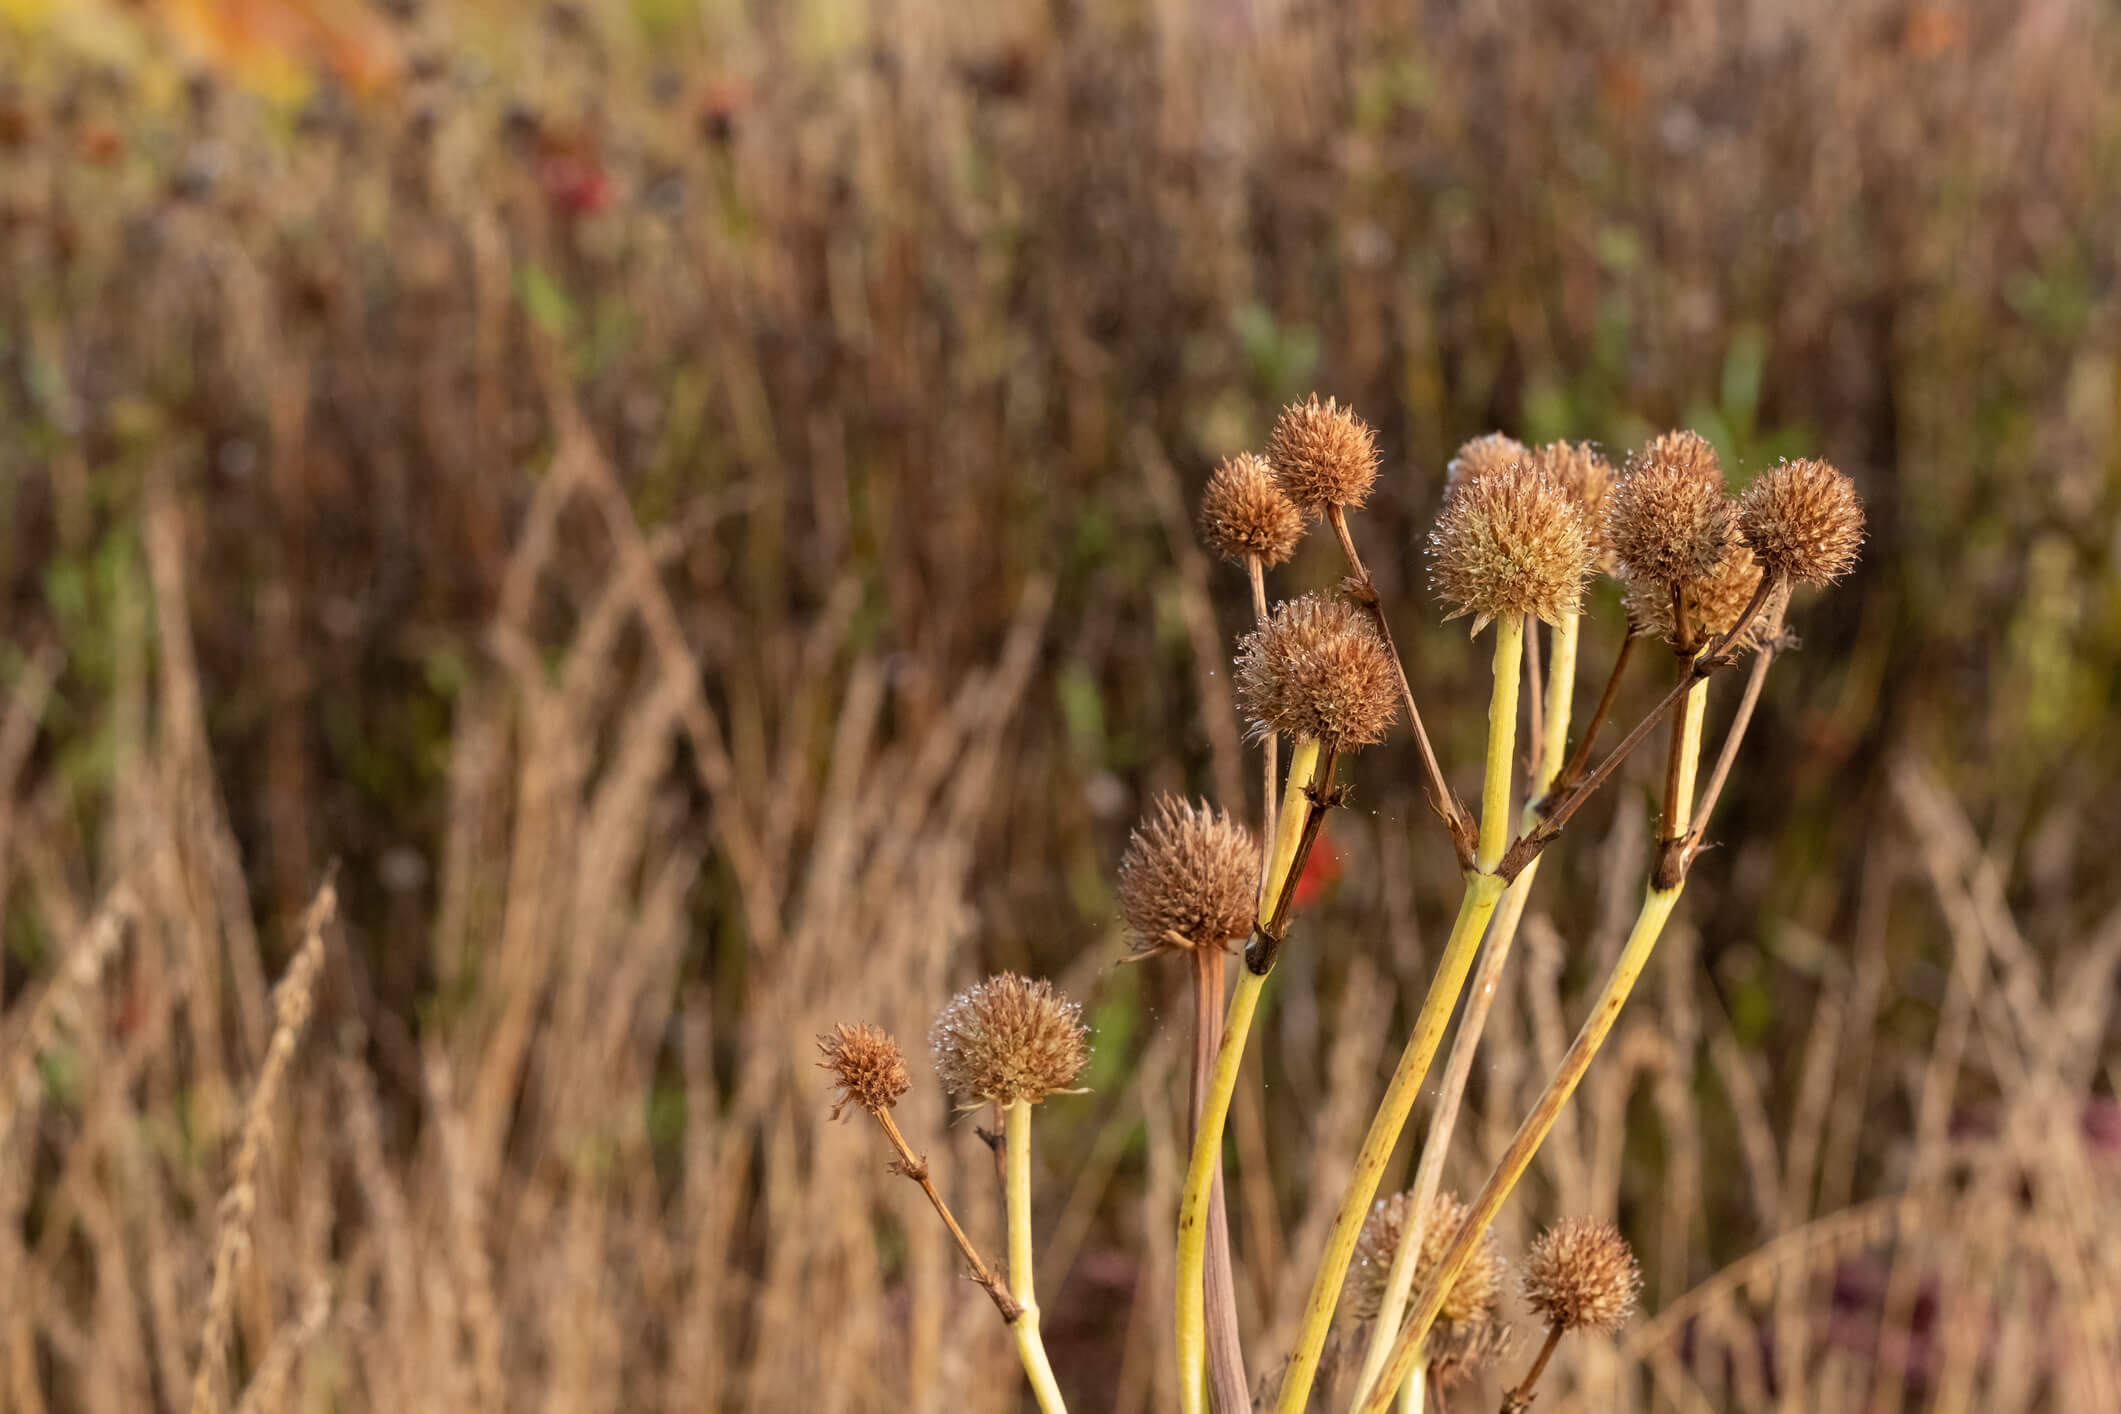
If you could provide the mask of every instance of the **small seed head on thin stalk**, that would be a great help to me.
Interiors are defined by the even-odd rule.
[[[1271,433],[1266,454],[1276,480],[1291,501],[1303,512],[1318,512],[1330,506],[1361,507],[1374,485],[1379,461],[1373,431],[1349,409],[1328,398],[1322,404],[1315,393],[1305,402],[1292,403],[1283,409]]]
[[[1546,475],[1581,509],[1593,552],[1593,569],[1599,573],[1612,574],[1617,568],[1609,530],[1609,500],[1615,479],[1614,467],[1589,444],[1558,441],[1535,448],[1529,464]]]
[[[1533,454],[1523,443],[1500,432],[1490,432],[1473,438],[1462,444],[1446,466],[1445,496],[1447,503],[1468,482],[1489,472],[1529,463]]]
[[[1735,509],[1724,493],[1722,472],[1713,447],[1695,432],[1675,431],[1660,435],[1635,454],[1611,494],[1609,527],[1614,550],[1630,582],[1666,586],[1692,586],[1714,574],[1735,534]]]
[[[1448,617],[1473,614],[1475,635],[1496,617],[1530,614],[1552,625],[1578,608],[1593,551],[1581,509],[1550,479],[1522,461],[1470,476],[1447,501],[1429,540],[1432,586],[1454,608]]]
[[[1434,1327],[1425,1347],[1430,1377],[1439,1390],[1448,1391],[1507,1354],[1514,1335],[1511,1326],[1495,1319],[1492,1313],[1485,1313],[1469,1320],[1440,1322]]]
[[[1080,1008],[1046,982],[1006,973],[995,975],[959,994],[941,1011],[929,1035],[936,1070],[948,1091],[965,1103],[1040,1101],[1048,1094],[1068,1090],[1088,1061],[1087,1030],[1080,1021]]]
[[[1278,605],[1267,623],[1240,640],[1236,674],[1237,704],[1252,722],[1255,735],[1278,732],[1347,750],[1380,742],[1397,714],[1397,680],[1390,654],[1367,615],[1349,602],[1314,593]]]
[[[1263,567],[1271,568],[1288,561],[1305,531],[1304,516],[1276,482],[1267,462],[1248,451],[1222,462],[1212,474],[1201,498],[1199,532],[1209,548],[1232,564],[1243,565],[1249,557],[1257,557]]]
[[[1359,1234],[1345,1293],[1356,1316],[1367,1319],[1377,1316],[1412,1203],[1412,1193],[1404,1192],[1376,1201]],[[1460,1322],[1486,1318],[1502,1289],[1504,1263],[1492,1229],[1486,1231],[1448,1290],[1439,1314],[1442,1321]],[[1453,1242],[1468,1212],[1467,1206],[1451,1193],[1439,1193],[1431,1200],[1410,1290],[1423,1289]]]
[[[1254,921],[1261,852],[1251,832],[1224,812],[1167,795],[1160,797],[1132,833],[1118,869],[1117,890],[1131,950],[1139,957],[1159,952],[1223,947],[1228,940],[1249,933]]]
[[[1743,493],[1738,516],[1740,534],[1766,568],[1798,582],[1824,586],[1838,579],[1854,565],[1864,535],[1864,511],[1850,479],[1823,460],[1804,459],[1782,462],[1762,473]]]
[[[1751,601],[1762,577],[1762,569],[1750,550],[1734,540],[1713,575],[1688,589],[1688,616],[1695,645],[1726,632]],[[1626,588],[1625,604],[1631,626],[1676,643],[1669,586],[1637,581]],[[1768,631],[1773,605],[1764,603],[1745,632],[1733,641],[1733,650],[1745,651],[1757,647]]]
[[[1629,1243],[1609,1221],[1585,1217],[1567,1217],[1554,1224],[1535,1241],[1526,1257],[1523,1284],[1524,1299],[1549,1326],[1606,1333],[1618,1331],[1634,1313],[1642,1279]]]
[[[834,1073],[836,1094],[830,1114],[837,1120],[849,1104],[856,1104],[874,1114],[893,1108],[911,1085],[898,1044],[887,1032],[870,1023],[837,1023],[831,1033],[818,1035],[817,1045],[824,1058],[819,1064]]]

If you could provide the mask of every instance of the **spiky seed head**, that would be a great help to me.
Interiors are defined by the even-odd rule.
[[[1360,1232],[1345,1294],[1357,1316],[1368,1319],[1377,1315],[1412,1204],[1411,1191],[1376,1201]],[[1495,1304],[1501,1289],[1505,1264],[1491,1228],[1485,1232],[1447,1291],[1440,1313],[1441,1320],[1457,1322],[1484,1318]],[[1411,1289],[1423,1289],[1450,1247],[1469,1210],[1454,1194],[1439,1193],[1430,1201]]]
[[[1472,613],[1474,634],[1496,617],[1531,614],[1552,625],[1579,607],[1583,583],[1591,568],[1592,548],[1582,511],[1552,480],[1525,463],[1515,462],[1472,476],[1447,500],[1429,541],[1432,586],[1453,608],[1449,618]]]
[[[909,1088],[910,1082],[898,1044],[888,1033],[875,1025],[838,1023],[831,1033],[818,1035],[817,1045],[824,1058],[819,1065],[833,1072],[837,1093],[830,1113],[837,1120],[850,1102],[874,1113],[892,1108]]]
[[[1118,870],[1117,891],[1132,950],[1140,957],[1162,951],[1221,947],[1230,939],[1249,933],[1254,919],[1260,863],[1260,848],[1248,829],[1224,812],[1167,795],[1161,796],[1131,834]]]
[[[1864,510],[1849,478],[1822,460],[1802,459],[1779,463],[1756,478],[1742,496],[1738,516],[1740,533],[1767,570],[1784,574],[1794,581],[1822,585],[1836,581],[1854,565],[1864,534]]]
[[[1446,466],[1445,496],[1447,501],[1468,481],[1487,472],[1527,463],[1532,459],[1532,453],[1524,444],[1500,432],[1490,432],[1473,438],[1462,444]]]
[[[1087,1030],[1080,1021],[1080,1008],[1046,982],[1006,973],[993,976],[957,995],[939,1015],[929,1035],[936,1068],[947,1090],[964,1102],[1037,1103],[1047,1095],[1070,1087],[1088,1061]]]
[[[1255,735],[1279,732],[1349,750],[1381,741],[1397,713],[1397,679],[1390,654],[1369,618],[1349,602],[1314,593],[1278,605],[1266,624],[1240,640],[1236,674],[1238,705],[1252,722]]]
[[[1201,498],[1199,532],[1210,549],[1227,561],[1241,565],[1255,555],[1265,568],[1288,561],[1305,531],[1304,516],[1276,482],[1265,460],[1247,451],[1222,462],[1212,474]]]
[[[1609,1221],[1586,1217],[1567,1217],[1554,1224],[1535,1241],[1526,1258],[1522,1284],[1525,1300],[1549,1326],[1606,1333],[1618,1331],[1634,1314],[1642,1278],[1630,1244]]]
[[[1291,501],[1303,512],[1317,512],[1331,506],[1362,506],[1376,479],[1379,459],[1372,430],[1348,408],[1340,406],[1330,396],[1322,404],[1315,393],[1308,400],[1285,407],[1271,432],[1266,456],[1276,480]]]
[[[1609,530],[1609,499],[1616,475],[1609,461],[1589,444],[1558,441],[1540,446],[1532,452],[1529,464],[1549,477],[1581,510],[1593,552],[1593,569],[1600,573],[1612,573],[1616,567]]]
[[[1689,430],[1663,433],[1635,454],[1611,494],[1609,524],[1613,547],[1628,580],[1660,585],[1692,585],[1715,573],[1735,533],[1735,508],[1725,495],[1720,464],[1709,442]]]
[[[1728,630],[1751,601],[1762,579],[1762,568],[1746,545],[1733,541],[1713,575],[1687,589],[1689,628],[1696,646]],[[1630,582],[1624,598],[1630,625],[1676,643],[1669,586],[1648,582]],[[1774,605],[1765,602],[1743,634],[1733,641],[1733,648],[1742,652],[1757,647],[1767,633]]]

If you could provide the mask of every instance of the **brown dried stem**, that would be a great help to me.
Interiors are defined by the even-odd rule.
[[[1621,680],[1635,644],[1641,635],[1630,630],[1623,639],[1597,705],[1586,723],[1577,747],[1555,778],[1547,794],[1548,800],[1556,800],[1568,792],[1583,775],[1593,746],[1614,705]]]
[[[871,1111],[898,1155],[892,1170],[918,1183],[956,1242],[973,1278],[987,1293],[1006,1323],[1013,1325],[1022,1313],[1022,1308],[989,1266],[985,1263],[932,1182],[925,1160],[912,1152],[888,1110],[878,1109]]]
[[[1786,591],[1770,611],[1765,633],[1750,668],[1744,690],[1725,735],[1684,843],[1684,864],[1689,864],[1700,852],[1707,821],[1726,783],[1758,702],[1766,674],[1782,643],[1783,617],[1787,604]]]
[[[1532,1403],[1535,1388],[1557,1347],[1565,1329],[1560,1324],[1551,1325],[1533,1363],[1522,1381],[1505,1395],[1499,1414],[1522,1414]]]
[[[1369,612],[1390,655],[1426,776],[1432,806],[1445,823],[1463,869],[1474,868],[1475,828],[1467,809],[1447,785],[1412,692],[1402,659],[1373,583],[1348,530],[1342,506],[1328,506],[1326,514],[1351,569],[1346,587],[1353,598]]]

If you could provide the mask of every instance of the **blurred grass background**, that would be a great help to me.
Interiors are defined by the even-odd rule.
[[[1087,1272],[1047,1299],[1058,1363],[1091,1407],[1157,1400],[1153,1230],[1171,1159],[1164,1035],[1177,980],[1118,967],[1109,876],[1129,822],[1159,788],[1243,799],[1221,666],[1248,612],[1241,582],[1191,549],[1190,504],[1214,459],[1258,444],[1281,401],[1331,391],[1378,425],[1387,469],[1360,532],[1463,790],[1483,732],[1481,658],[1427,597],[1420,550],[1451,448],[1485,429],[1628,448],[1667,424],[1698,427],[1740,480],[1783,454],[1833,459],[1868,499],[1872,537],[1853,580],[1796,610],[1804,648],[1777,672],[1687,908],[1696,942],[1671,986],[1708,1008],[1729,1056],[1661,1011],[1712,1157],[1747,1123],[1724,1091],[1750,1065],[1771,1134],[1817,1122],[1796,1065],[1833,1007],[1853,1124],[1778,1212],[1712,1161],[1685,1229],[1648,1246],[1653,1311],[1781,1231],[1910,1183],[1923,1161],[2026,1098],[2009,1066],[1942,1050],[1967,946],[1933,870],[1947,814],[1977,841],[1962,882],[2013,924],[2019,981],[2090,1020],[2055,1100],[2110,1197],[2121,1139],[2104,949],[2121,888],[2100,843],[2121,829],[2121,279],[2121,18],[2092,1],[1330,5],[1231,0],[507,5],[264,1],[76,5],[0,5],[0,682],[23,725],[0,753],[4,995],[39,990],[113,884],[184,859],[140,912],[170,920],[172,992],[136,957],[104,981],[102,1043],[160,1016],[116,1101],[157,1133],[148,1165],[46,1053],[41,1128],[15,1142],[2,1270],[32,1274],[51,1299],[7,1330],[14,1407],[169,1407],[220,1162],[228,1103],[257,1059],[256,994],[328,861],[340,860],[344,959],[320,1028],[374,1093],[377,1163],[334,1149],[325,1101],[284,1182],[332,1198],[306,1247],[250,1284],[244,1370],[323,1271],[341,1303],[305,1408],[378,1407],[388,1389],[357,1349],[439,1299],[357,1289],[380,1183],[437,1233],[492,1215],[430,1282],[491,1289],[443,1303],[472,1334],[422,1357],[497,1407],[599,1407],[619,1397],[758,1409],[824,1382],[835,1408],[901,1407],[886,1353],[910,1341],[915,1395],[959,1408],[1009,1407],[949,1353],[1001,1372],[932,1241],[855,1136],[813,1137],[823,1100],[801,1045],[826,1020],[876,1013],[913,1044],[950,987],[989,967],[1049,972],[1091,1003],[1101,1099],[1052,1116],[1054,1216]],[[1391,1051],[1336,1052],[1360,980],[1414,988],[1453,873],[1401,744],[1365,756],[1314,931],[1279,1000],[1254,1153],[1321,1153],[1335,1075],[1362,1087]],[[1559,937],[1582,938],[1622,872],[1640,781],[1587,814],[1540,890]],[[1315,1176],[1291,1163],[1234,1218],[1264,1324],[1296,1284]],[[605,1348],[537,1324],[560,1271],[640,1288]],[[1675,1146],[1638,1122],[1606,1205],[1647,1215],[1669,1197]],[[607,998],[596,975],[627,928],[580,912],[616,897],[656,924],[660,961]],[[797,1191],[871,1212],[790,1254],[771,1195],[784,1165]],[[1876,1320],[1860,1345],[1923,1407],[1951,1385]],[[804,1348],[802,1313],[823,1302],[876,1313],[832,1355]],[[162,1293],[108,1294],[150,1239],[173,1253]],[[585,1190],[638,1227],[639,1250],[565,1216]],[[726,1183],[713,1243],[685,1210],[706,1165]],[[139,1346],[138,1370],[91,1374],[86,1331]],[[2026,1407],[2071,1408],[2053,1358],[2027,1377]],[[132,1214],[92,1242],[70,1186]],[[1948,1053],[1941,1132],[1912,1077]],[[1280,581],[1292,593],[1336,573],[1315,546]],[[927,1136],[977,1176],[968,1125]],[[553,880],[605,847],[597,891]],[[684,1332],[716,1346],[709,1374],[685,1365]],[[545,790],[584,808],[544,833]],[[560,1160],[555,1135],[617,1129]],[[926,865],[890,853],[911,818]],[[407,1373],[415,1405],[453,1384]]]

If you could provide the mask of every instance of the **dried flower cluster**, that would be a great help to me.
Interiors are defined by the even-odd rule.
[[[1276,479],[1290,500],[1302,511],[1315,512],[1330,507],[1361,507],[1375,482],[1379,459],[1372,430],[1350,410],[1327,398],[1322,404],[1314,393],[1307,402],[1293,403],[1283,410],[1271,432],[1266,455]]]
[[[1537,1239],[1526,1256],[1523,1278],[1524,1299],[1547,1324],[1565,1331],[1582,1330],[1606,1333],[1617,1331],[1633,1314],[1641,1286],[1640,1272],[1629,1243],[1611,1223],[1599,1218],[1569,1217],[1558,1221]]]
[[[1609,500],[1615,479],[1614,467],[1589,444],[1558,441],[1535,448],[1528,464],[1544,474],[1579,507],[1592,548],[1594,571],[1610,574],[1616,569],[1609,528]]]
[[[1747,546],[1733,541],[1712,576],[1691,586],[1688,593],[1689,627],[1695,644],[1728,630],[1751,601],[1763,575],[1759,564]],[[1624,599],[1630,623],[1637,628],[1676,644],[1670,586],[1650,582],[1630,582]],[[1768,627],[1771,606],[1764,604],[1744,633],[1734,641],[1733,648],[1748,649],[1757,646]]]
[[[1849,479],[1825,461],[1806,459],[1782,462],[1761,474],[1744,492],[1739,509],[1739,532],[1764,567],[1798,582],[1825,585],[1838,579],[1853,566],[1864,534],[1864,511]]]
[[[1692,587],[1710,578],[1722,562],[1735,533],[1735,507],[1726,496],[1720,464],[1710,443],[1692,431],[1674,431],[1659,435],[1636,454],[1610,496],[1610,531],[1613,549],[1629,580],[1644,586]]]
[[[894,1039],[882,1029],[869,1023],[837,1023],[831,1033],[818,1036],[817,1045],[824,1058],[819,1064],[833,1073],[838,1092],[831,1108],[832,1117],[838,1119],[850,1102],[874,1114],[894,1107],[911,1085],[900,1049]]]
[[[1198,523],[1202,538],[1213,551],[1226,560],[1240,565],[1255,556],[1263,567],[1279,566],[1291,557],[1305,530],[1304,515],[1277,483],[1266,461],[1251,453],[1241,453],[1217,466],[1203,492]]]
[[[1585,518],[1577,503],[1547,476],[1521,460],[1468,476],[1448,499],[1430,538],[1431,576],[1434,590],[1454,607],[1449,617],[1473,614],[1475,634],[1497,617],[1530,614],[1550,624],[1577,610],[1593,554]]]
[[[1398,681],[1389,652],[1366,615],[1348,602],[1313,593],[1279,605],[1267,623],[1241,640],[1236,676],[1238,704],[1258,733],[1280,732],[1342,750],[1381,742],[1396,714]]]
[[[1117,891],[1132,950],[1138,955],[1223,945],[1227,940],[1248,934],[1254,921],[1261,851],[1250,831],[1222,811],[1166,795],[1160,798],[1132,833],[1118,869]]]
[[[930,1042],[936,1069],[947,1091],[966,1102],[1039,1103],[1046,1095],[1070,1088],[1088,1060],[1087,1030],[1080,1021],[1080,1009],[1047,982],[1005,973],[991,977],[959,994],[944,1008],[931,1029]]]
[[[1413,1201],[1411,1193],[1403,1192],[1376,1202],[1359,1235],[1348,1279],[1347,1297],[1355,1314],[1367,1320],[1377,1314]],[[1496,1303],[1502,1287],[1505,1265],[1492,1230],[1485,1234],[1445,1296],[1441,1316],[1449,1322],[1468,1322],[1485,1318]],[[1452,1243],[1468,1209],[1453,1193],[1438,1193],[1429,1205],[1413,1279],[1414,1290],[1423,1287]]]

